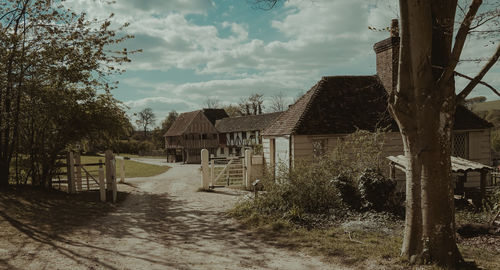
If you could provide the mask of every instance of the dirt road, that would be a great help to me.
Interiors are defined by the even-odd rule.
[[[120,185],[119,189],[129,192],[124,201],[103,215],[89,215],[89,220],[82,219],[70,220],[59,230],[44,230],[43,226],[31,227],[25,224],[18,224],[14,216],[3,214],[0,218],[0,225],[7,230],[0,242],[0,268],[5,269],[343,269],[322,263],[319,259],[302,254],[274,247],[255,239],[251,232],[239,228],[236,222],[223,214],[246,192],[228,189],[219,189],[214,193],[196,192],[200,181],[199,165],[183,165],[174,167],[167,172],[156,177],[128,179],[128,185]]]

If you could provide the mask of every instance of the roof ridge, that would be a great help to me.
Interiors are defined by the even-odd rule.
[[[309,91],[313,91],[310,98],[309,97],[309,101],[304,109],[301,114],[301,115],[291,131],[291,133],[295,133],[295,132],[298,127],[302,122],[306,114],[309,110],[311,106],[311,105],[318,94],[319,90],[318,92],[319,87],[323,85],[325,83],[326,79],[326,77],[322,77],[322,79]],[[305,95],[304,93],[303,98]]]

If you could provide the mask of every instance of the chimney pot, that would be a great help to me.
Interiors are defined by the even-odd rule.
[[[399,37],[399,28],[398,19],[392,19],[391,24],[390,33],[392,38],[393,37]]]

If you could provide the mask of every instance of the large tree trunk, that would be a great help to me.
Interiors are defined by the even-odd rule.
[[[456,0],[416,1],[402,1],[400,2],[401,14],[401,39],[398,87],[396,91],[391,93],[389,107],[400,128],[404,144],[405,154],[409,161],[406,174],[406,217],[402,255],[416,263],[431,262],[454,269],[462,259],[456,244],[455,233],[453,195],[450,154],[451,150],[451,133],[455,108],[454,78],[439,86],[439,79],[443,70],[436,70],[434,66],[447,66],[451,49],[451,37]]]

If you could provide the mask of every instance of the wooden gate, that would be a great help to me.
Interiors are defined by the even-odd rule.
[[[244,186],[245,170],[244,157],[228,157],[226,158],[212,158],[210,161],[210,177],[211,181],[210,188],[221,187],[233,187]]]
[[[66,162],[58,162],[58,167],[65,167],[66,171],[57,174],[58,180],[52,182],[52,184],[59,188],[59,190],[64,189],[69,193],[75,193],[83,191],[98,190],[100,191],[100,197],[101,201],[106,201],[106,191],[112,191],[112,202],[116,202],[117,193],[116,172],[116,161],[112,151],[107,150],[104,157],[105,163],[100,159],[98,163],[82,163],[81,158],[79,153],[68,152],[65,156]],[[122,162],[122,181],[124,173],[123,160]],[[58,159],[62,160],[65,155],[61,155]],[[66,176],[66,179],[61,179],[62,174]]]

